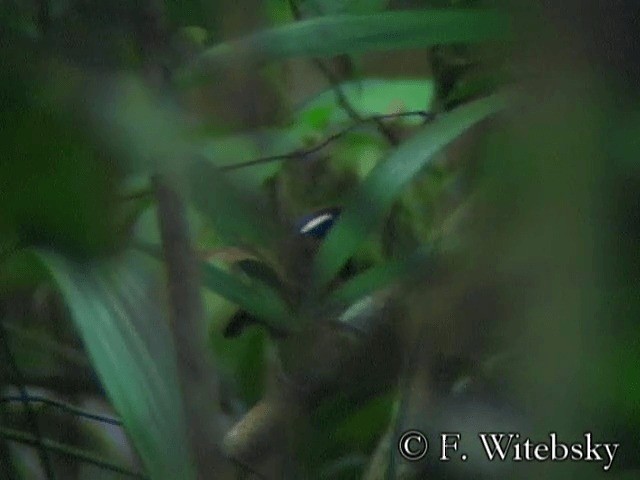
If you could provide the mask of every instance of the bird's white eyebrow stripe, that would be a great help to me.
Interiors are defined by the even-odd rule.
[[[332,214],[326,213],[313,219],[308,222],[300,229],[300,233],[305,234],[312,230],[324,222],[330,220],[334,217]]]

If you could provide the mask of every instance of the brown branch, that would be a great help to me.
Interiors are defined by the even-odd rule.
[[[334,72],[319,58],[312,59],[315,66],[318,68],[328,81],[336,97],[338,103],[341,107],[354,122],[362,123],[363,118],[350,103],[340,85],[340,80]],[[394,132],[389,129],[380,119],[372,119],[378,129],[393,147],[399,145],[399,140]],[[302,16],[295,0],[289,0],[289,7],[295,20],[300,20]]]
[[[200,291],[200,272],[196,255],[191,246],[185,206],[178,193],[157,176],[153,181],[157,199],[159,223],[167,272],[169,303],[172,319],[171,326],[176,347],[179,379],[184,401],[189,442],[197,465],[198,478],[228,478],[230,466],[218,446],[218,440],[222,437],[218,407],[219,403],[218,382],[206,343],[208,337],[204,320],[204,312]]]
[[[419,116],[423,118],[425,123],[433,120],[436,116],[429,112],[419,110],[417,111],[410,111],[391,114],[384,114],[367,117],[331,135],[316,145],[308,149],[298,150],[284,154],[261,157],[250,161],[219,167],[223,171],[231,171],[256,165],[278,161],[285,161],[299,159],[303,159],[308,156],[321,150],[336,140],[367,123],[412,116]]]

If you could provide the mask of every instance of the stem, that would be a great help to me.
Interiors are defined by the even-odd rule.
[[[176,347],[178,370],[185,407],[187,427],[191,449],[194,454],[198,471],[198,478],[226,478],[230,466],[216,443],[222,436],[218,412],[219,401],[217,376],[212,364],[206,342],[208,337],[204,319],[204,311],[200,291],[201,287],[200,272],[197,256],[191,246],[185,206],[178,194],[158,176],[153,179],[157,200],[158,216],[168,283],[169,303],[172,319],[171,326]]]

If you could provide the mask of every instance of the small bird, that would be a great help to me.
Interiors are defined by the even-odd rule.
[[[315,211],[302,217],[295,222],[293,234],[297,237],[299,242],[304,242],[309,254],[317,249],[320,242],[328,233],[339,217],[342,209],[336,206],[332,206]],[[267,325],[244,310],[239,310],[231,319],[224,330],[223,335],[228,338],[236,337],[242,333],[247,326],[254,325],[264,325],[272,336],[279,338],[286,336],[287,332],[276,330],[272,327]],[[237,266],[253,277],[258,269],[261,273],[258,277],[272,286],[277,286],[271,275],[264,274],[270,271],[269,267],[256,261],[238,261]]]
[[[301,236],[306,237],[311,237],[320,240],[324,238],[339,217],[341,211],[341,207],[329,207],[317,211],[301,218],[296,224],[297,233]]]

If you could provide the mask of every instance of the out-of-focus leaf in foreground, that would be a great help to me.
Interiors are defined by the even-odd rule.
[[[275,329],[282,330],[287,330],[293,327],[293,317],[287,305],[276,290],[265,282],[257,278],[245,281],[238,276],[212,263],[205,261],[201,262],[202,282],[206,289],[235,304],[239,307],[256,316]],[[150,256],[162,261],[161,248],[140,242],[136,247]]]
[[[179,75],[179,80],[184,81],[194,80],[208,71],[239,60],[261,63],[281,60],[298,56],[330,56],[380,50],[391,50],[424,47],[439,44],[478,42],[505,38],[509,29],[508,17],[504,13],[494,10],[451,9],[441,10],[428,10],[387,12],[367,15],[346,15],[324,16],[298,22],[259,32],[241,39],[216,45],[205,52]]]
[[[37,257],[47,268],[64,298],[94,366],[114,407],[120,415],[127,432],[141,457],[151,479],[195,479],[187,444],[182,402],[179,391],[174,349],[168,325],[158,306],[153,300],[153,273],[143,259],[134,254],[128,253],[119,258],[78,264],[50,251],[36,250]]]
[[[385,211],[397,197],[405,186],[424,168],[437,152],[478,122],[505,107],[507,103],[507,95],[500,93],[472,102],[448,113],[444,114],[394,151],[387,159],[376,166],[362,183],[346,206],[342,215],[321,246],[315,264],[317,286],[321,287],[331,280],[357,248],[380,221]]]
[[[198,159],[191,162],[187,172],[192,201],[198,210],[202,212],[207,219],[211,221],[217,233],[228,243],[234,245],[248,245],[263,247],[272,247],[276,245],[281,232],[278,225],[264,208],[264,199],[256,198],[250,198],[248,193],[228,180],[223,172],[207,161]]]

